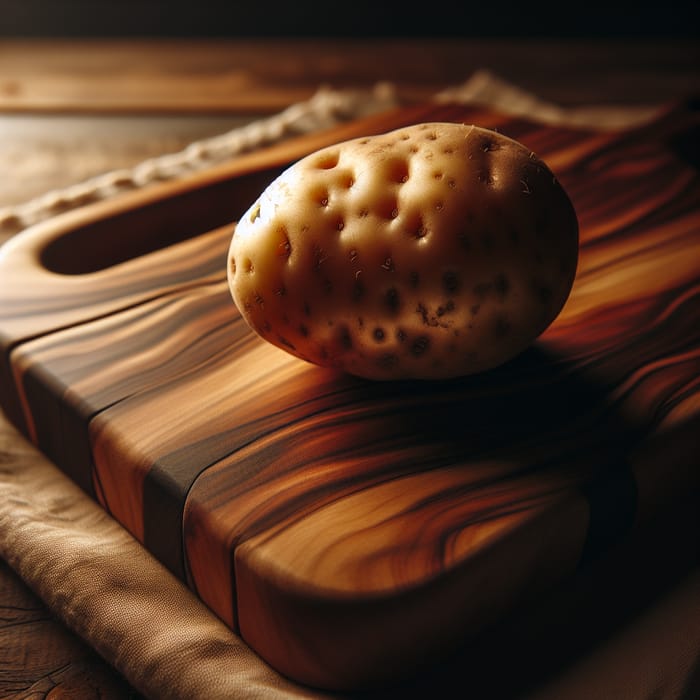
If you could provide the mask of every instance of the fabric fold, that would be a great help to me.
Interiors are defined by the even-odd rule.
[[[270,668],[114,520],[8,425],[3,418],[0,424],[0,554],[56,614],[147,697],[189,700],[205,695],[209,698],[321,698],[325,695],[290,683]]]

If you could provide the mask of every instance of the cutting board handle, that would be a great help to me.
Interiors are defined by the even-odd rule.
[[[28,341],[114,313],[180,288],[189,265],[196,259],[204,282],[225,279],[225,250],[235,222],[275,174],[286,165],[283,153],[277,161],[265,154],[249,158],[236,159],[225,167],[131,192],[67,212],[25,230],[0,247],[0,386],[17,388],[0,394],[0,406],[14,424],[34,439],[30,417],[20,398],[23,379],[18,373],[18,356]]]
[[[159,184],[156,188],[130,192],[111,200],[99,202],[58,216],[47,222],[33,226],[10,240],[0,251],[0,261],[12,259],[12,266],[20,264],[23,270],[25,284],[38,282],[51,275],[72,276],[91,275],[196,236],[226,224],[232,224],[278,171],[265,169],[261,171],[252,171],[234,180],[213,178],[209,172],[206,176],[193,176],[184,181]]]

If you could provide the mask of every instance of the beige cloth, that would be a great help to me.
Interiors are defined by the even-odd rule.
[[[2,419],[0,428],[0,554],[67,625],[85,639],[147,697],[170,700],[204,698],[297,698],[322,697],[287,682],[274,672],[116,522],[22,438]]]
[[[119,525],[0,417],[0,553],[56,614],[122,674],[140,693],[155,700],[264,700],[324,699],[336,696],[309,689],[286,680],[265,663]],[[696,567],[650,609],[592,651],[522,698],[529,700],[696,700],[700,687],[700,569]],[[502,695],[469,694],[469,677],[463,680],[464,693],[456,696],[488,700]],[[388,692],[379,697],[395,697]]]
[[[292,683],[270,668],[106,513],[0,418],[0,554],[60,618],[126,677],[135,688],[149,698],[171,700],[246,698],[322,698],[330,696]],[[530,700],[626,699],[688,700],[700,666],[700,571],[683,580],[658,606],[530,696]],[[602,107],[568,111],[542,102],[487,73],[478,73],[464,84],[440,97],[493,104],[501,109],[555,122],[613,128],[642,122],[654,116],[655,108],[627,111]],[[22,210],[35,221],[51,214],[51,210],[36,203]],[[457,697],[471,697],[467,677]],[[387,104],[385,92],[374,108]],[[372,104],[364,100],[361,109],[372,111]],[[353,118],[350,110],[340,118]]]

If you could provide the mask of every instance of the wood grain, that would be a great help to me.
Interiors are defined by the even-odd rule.
[[[355,688],[380,682],[489,624],[536,592],[551,587],[699,481],[691,441],[698,424],[700,250],[698,246],[700,183],[696,169],[677,155],[673,144],[695,126],[682,109],[645,131],[601,134],[547,127],[466,107],[422,105],[380,116],[245,158],[208,174],[82,211],[23,234],[3,250],[1,292],[4,410],[55,461],[72,475],[273,665],[295,679],[329,688]],[[581,263],[571,299],[556,322],[529,351],[497,370],[449,384],[367,383],[302,363],[253,337],[234,309],[225,287],[225,252],[235,218],[258,185],[286,162],[328,141],[429,118],[461,119],[496,128],[526,144],[550,163],[574,201],[581,221]],[[669,457],[663,464],[643,460],[652,443]]]
[[[424,37],[398,38],[386,37],[306,38],[165,39],[2,39],[0,46],[0,111],[9,112],[56,113],[211,113],[258,114],[278,111],[315,93],[322,84],[340,89],[369,89],[379,81],[392,84],[404,101],[423,101],[444,88],[460,84],[478,70],[486,69],[536,95],[563,105],[618,104],[657,104],[700,92],[697,68],[697,42],[689,37],[647,37],[645,41],[621,37],[574,38]]]

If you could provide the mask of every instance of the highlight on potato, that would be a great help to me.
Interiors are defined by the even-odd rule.
[[[234,228],[228,258],[228,280],[233,300],[250,327],[264,339],[306,361],[374,380],[451,378],[492,369],[524,351],[557,317],[571,292],[578,260],[578,220],[571,200],[546,163],[519,142],[494,131],[460,123],[431,121],[326,147],[292,164],[262,192]]]

